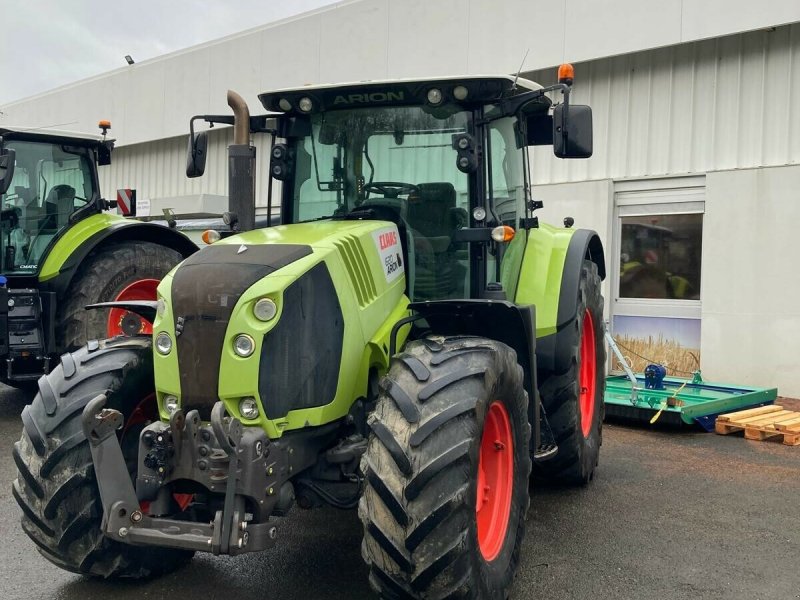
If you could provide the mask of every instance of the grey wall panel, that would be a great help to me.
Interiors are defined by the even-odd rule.
[[[800,204],[797,200],[797,191],[800,187],[800,166],[726,171],[708,173],[703,236],[703,298],[701,335],[703,372],[707,379],[777,387],[782,395],[800,397],[800,380],[797,376],[797,366],[800,359],[800,312],[796,300],[800,293],[800,280],[796,275],[796,223],[800,222]]]
[[[682,0],[682,35],[684,40],[695,40],[726,35],[739,31],[745,31],[771,27],[797,21],[800,17],[800,3],[796,0],[770,0],[766,2],[731,2],[731,0]]]
[[[321,14],[320,19],[320,77],[328,82],[356,81],[366,79],[384,79],[388,77],[388,52],[390,35],[389,0],[376,0],[371,2],[349,4]]]
[[[564,51],[565,61],[579,61],[636,51],[642,49],[681,43],[681,0],[618,0],[611,2],[592,0],[566,0],[566,29]]]
[[[566,161],[555,159],[549,148],[536,148],[534,182],[544,183],[704,172],[737,168],[791,164],[800,162],[800,56],[800,23],[770,31],[761,31],[577,64],[573,101],[592,105],[595,125],[595,154],[586,161]],[[554,69],[532,72],[531,77],[544,84],[555,81]]]

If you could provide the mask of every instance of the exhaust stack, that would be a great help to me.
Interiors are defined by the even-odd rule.
[[[249,136],[250,130],[250,114],[247,104],[241,96],[232,90],[227,91],[227,101],[234,114],[234,142],[228,148],[229,176],[229,210],[228,221],[232,229],[236,231],[248,231],[255,228],[256,153],[256,148],[250,144]]]

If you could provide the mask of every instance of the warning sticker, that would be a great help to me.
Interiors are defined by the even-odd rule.
[[[391,283],[404,273],[404,269],[401,245],[397,228],[393,226],[373,232],[373,238],[377,247],[384,274],[386,278],[387,283]]]

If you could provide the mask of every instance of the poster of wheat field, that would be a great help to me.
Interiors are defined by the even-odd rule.
[[[700,319],[633,316],[615,316],[612,323],[612,334],[621,352],[634,372],[641,373],[648,364],[662,364],[667,370],[669,376],[690,377],[692,373],[700,368]],[[617,357],[612,354],[611,372],[621,372],[622,368]]]

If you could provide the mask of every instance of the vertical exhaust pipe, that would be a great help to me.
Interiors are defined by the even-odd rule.
[[[256,155],[256,148],[250,144],[249,136],[250,130],[250,114],[246,103],[242,97],[231,89],[227,91],[227,101],[234,114],[234,142],[228,148],[229,178],[229,210],[230,226],[236,231],[248,231],[255,228]]]

